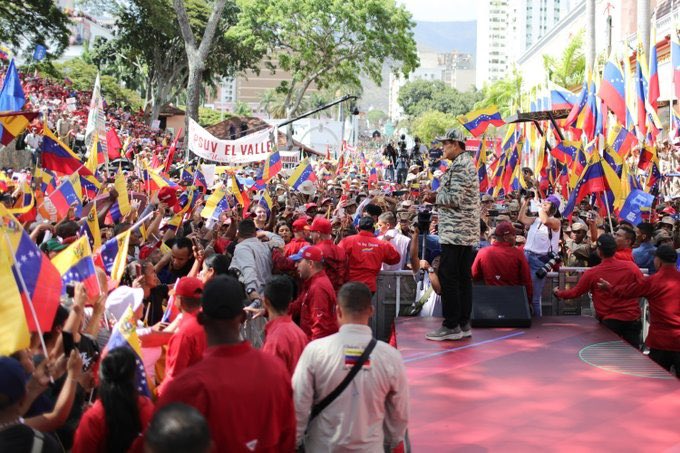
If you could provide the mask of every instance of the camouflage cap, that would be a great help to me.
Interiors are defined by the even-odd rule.
[[[453,128],[448,130],[444,136],[436,137],[435,140],[439,142],[454,141],[460,142],[464,148],[465,146],[465,138],[462,132],[457,129]]]

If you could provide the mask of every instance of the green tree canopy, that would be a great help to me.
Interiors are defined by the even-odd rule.
[[[482,100],[476,103],[474,109],[496,105],[504,118],[516,112],[522,104],[523,98],[523,79],[521,73],[514,67],[512,72],[508,77],[485,86],[482,90]]]
[[[423,113],[413,120],[410,129],[414,136],[418,136],[421,140],[421,143],[429,144],[435,137],[443,135],[448,130],[455,127],[462,130],[462,127],[454,114],[449,114],[434,110],[423,112]]]
[[[0,5],[0,42],[9,44],[14,52],[32,52],[37,44],[45,45],[53,56],[60,56],[67,46],[70,33],[68,27],[70,23],[69,17],[59,8],[54,0],[1,0]]]
[[[274,69],[281,69],[292,73],[292,82],[280,85],[279,90],[285,94],[284,104],[287,117],[300,112],[299,108],[308,89],[313,84],[322,89],[335,85],[350,83],[360,85],[359,76],[363,74],[380,84],[382,66],[385,61],[390,61],[394,70],[407,75],[418,66],[418,58],[412,29],[415,25],[409,12],[402,6],[397,6],[394,0],[238,0],[242,10],[243,26],[259,34],[269,43]]]
[[[389,117],[384,111],[377,109],[372,110],[368,111],[366,116],[368,121],[372,127],[376,127],[380,125],[384,121]]]
[[[576,35],[574,35],[560,57],[557,57],[543,54],[544,66],[550,80],[563,87],[569,89],[579,85],[583,82],[585,75],[585,55],[583,50],[584,40],[584,31],[580,30]]]
[[[457,116],[471,111],[476,103],[481,100],[481,93],[477,91],[461,92],[447,85],[443,81],[415,80],[405,84],[399,91],[398,100],[399,105],[403,108],[406,114],[412,117],[416,117],[425,112],[432,111],[437,111]]]

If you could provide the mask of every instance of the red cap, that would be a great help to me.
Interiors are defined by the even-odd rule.
[[[310,231],[317,232],[324,234],[332,234],[332,225],[330,221],[322,217],[316,217],[313,221],[311,226]]]
[[[516,235],[516,231],[514,226],[508,221],[501,221],[501,222],[497,224],[494,235],[497,237],[501,237],[507,235],[505,234],[509,234]]]
[[[158,193],[158,200],[166,204],[170,207],[173,207],[177,202],[177,189],[167,186],[161,188]]]
[[[175,295],[184,297],[193,298],[200,298],[203,292],[203,282],[199,278],[193,277],[181,277],[174,291]]]
[[[305,217],[298,219],[294,221],[292,225],[293,229],[293,232],[298,232],[302,231],[309,230],[309,226]]]
[[[312,202],[313,203],[309,203],[305,204],[305,209],[306,211],[312,208],[316,208],[318,207],[317,204]]]
[[[290,256],[290,260],[297,261],[304,259],[317,262],[323,262],[323,254],[320,248],[313,246],[306,246],[301,249],[300,252],[294,255]]]

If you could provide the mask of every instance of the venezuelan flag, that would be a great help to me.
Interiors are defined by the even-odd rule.
[[[30,187],[25,181],[21,185],[21,195],[16,202],[13,208],[9,209],[12,214],[21,215],[26,214],[34,208],[35,204],[35,198],[33,192]]]
[[[109,213],[114,222],[119,222],[124,217],[128,215],[131,210],[127,188],[127,182],[123,174],[120,170],[116,175],[114,181],[114,187],[119,196],[111,207]]]
[[[603,79],[600,85],[599,92],[599,96],[607,106],[615,115],[621,124],[626,124],[626,117],[627,113],[626,109],[624,77],[623,72],[617,61],[613,58],[605,64],[603,72]]]
[[[135,387],[139,394],[149,397],[151,396],[149,389],[144,365],[141,358],[141,342],[136,332],[136,323],[132,307],[129,306],[114,327],[104,352],[104,356],[109,352],[117,348],[123,347],[132,351],[135,355]]]
[[[91,298],[99,296],[100,292],[99,282],[97,278],[90,245],[86,236],[82,236],[71,244],[51,260],[61,275],[64,286],[64,295],[66,290],[66,285],[73,282],[83,283],[87,294]]]
[[[552,86],[553,87],[550,91],[551,103],[551,110],[569,110],[576,104],[578,100],[578,96],[570,91],[564,88],[553,83]]]
[[[575,156],[581,146],[580,142],[575,141],[561,140],[550,150],[550,154],[560,163],[570,165],[573,161]]]
[[[318,181],[311,164],[309,163],[308,159],[303,159],[293,171],[287,182],[288,185],[294,189],[298,189],[299,185],[308,180],[314,182]]]
[[[658,182],[662,180],[662,176],[659,167],[659,162],[657,157],[651,163],[651,164],[645,185],[645,191],[650,192],[657,187]]]
[[[475,163],[477,168],[477,174],[480,188],[479,189],[480,193],[483,193],[487,191],[489,187],[489,183],[487,174],[486,163],[487,158],[486,155],[486,144],[485,140],[481,140],[480,145],[476,153],[475,159]],[[439,186],[440,182],[438,178],[435,178],[437,182],[436,187],[433,179],[432,188],[435,191]]]
[[[637,124],[639,135],[644,137],[647,133],[647,110],[646,106],[647,102],[648,82],[648,71],[646,57],[640,41],[638,44],[638,51],[636,61],[635,90],[637,95]]]
[[[655,21],[653,19],[650,40],[649,74],[648,81],[648,87],[647,100],[655,113],[657,112],[658,106],[658,99],[660,95],[659,79],[658,74],[658,65],[656,33]]]
[[[81,226],[79,231],[82,236],[86,236],[88,239],[92,250],[98,251],[101,246],[101,234],[99,226],[99,221],[96,209],[96,203],[92,203],[91,208],[87,215],[86,220]]]
[[[267,182],[277,175],[282,169],[282,163],[279,151],[277,150],[271,153],[265,161],[264,169],[263,174],[263,181]]]
[[[498,109],[495,105],[493,105],[486,108],[475,110],[457,118],[460,123],[475,137],[477,137],[485,132],[489,125],[493,125],[499,127],[505,124]]]
[[[673,81],[676,99],[680,99],[680,41],[677,33],[674,29],[671,33],[671,55],[673,71]]]
[[[45,125],[43,129],[43,141],[41,146],[42,154],[42,162],[43,168],[49,169],[60,173],[69,175],[77,172],[84,165],[76,154],[66,145],[59,140]]]
[[[0,113],[0,144],[7,145],[15,139],[15,137],[22,133],[34,119],[38,117],[39,112],[12,112],[8,113]]]
[[[262,195],[258,203],[258,204],[264,208],[267,213],[268,218],[269,217],[271,213],[273,205],[273,202],[269,194],[268,190],[265,190]]]
[[[80,217],[82,212],[82,190],[80,182],[80,177],[77,173],[70,176],[65,178],[64,178],[60,185],[52,193],[48,195],[48,198],[52,203],[56,209],[59,218],[62,219],[67,215],[69,208],[73,206],[75,209],[75,215]]]
[[[218,219],[221,213],[225,210],[229,209],[229,205],[226,198],[226,191],[224,186],[215,188],[206,202],[206,204],[202,210],[200,216],[206,219]]]
[[[608,141],[615,152],[624,160],[637,141],[635,135],[627,130],[627,129],[620,124],[613,124],[609,131]]]
[[[574,104],[567,118],[564,122],[564,127],[570,127],[574,124],[581,112],[584,108],[588,100],[588,96],[589,92],[588,87],[588,81],[584,80],[581,91],[576,102]]]
[[[28,348],[30,344],[30,335],[20,293],[14,280],[11,254],[7,248],[6,242],[3,237],[0,243],[0,279],[3,283],[0,287],[0,316],[3,321],[0,324],[0,355],[7,356],[22,349]]]
[[[643,169],[641,170],[647,171],[648,168],[655,159],[657,159],[656,148],[653,144],[648,142],[644,144],[642,151],[641,149],[638,165],[638,168]]]
[[[110,276],[113,281],[120,282],[126,266],[131,231],[129,229],[110,239],[103,244],[101,249],[100,254],[106,273]]]
[[[562,215],[565,217],[571,215],[575,206],[584,198],[589,194],[606,191],[607,187],[604,171],[601,162],[598,160],[588,164],[581,177],[578,181],[574,189],[571,193]]]
[[[247,192],[240,183],[235,175],[232,175],[231,180],[231,191],[234,196],[238,202],[243,208],[243,213],[247,212],[250,205],[250,199]]]
[[[0,203],[0,233],[2,237],[0,243],[0,254],[4,257],[11,257],[13,278],[9,280],[3,279],[1,286],[14,285],[18,288],[24,309],[25,317],[30,331],[36,332],[39,326],[42,332],[50,332],[60,299],[62,288],[61,276],[58,271],[50,261],[38,248],[11,213]],[[33,314],[33,310],[37,318],[37,325]]]

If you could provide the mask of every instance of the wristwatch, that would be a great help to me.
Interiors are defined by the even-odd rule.
[[[435,271],[433,267],[429,267],[427,270],[427,272],[431,274],[434,273],[435,273]]]

